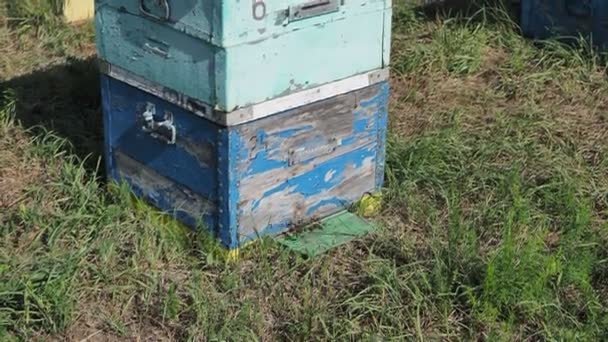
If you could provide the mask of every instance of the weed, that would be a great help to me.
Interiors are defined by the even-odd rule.
[[[14,22],[19,25],[20,29],[25,29],[25,30],[33,28],[37,30],[40,28],[56,24],[63,13],[64,0],[6,0],[6,15]]]

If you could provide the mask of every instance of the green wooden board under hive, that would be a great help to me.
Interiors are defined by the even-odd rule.
[[[289,235],[278,240],[283,245],[296,252],[312,257],[322,254],[334,248],[347,243],[355,239],[363,237],[372,232],[375,231],[376,227],[360,217],[347,211],[343,211],[322,220],[306,228],[300,233]]]

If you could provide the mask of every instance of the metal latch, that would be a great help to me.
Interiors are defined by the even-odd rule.
[[[172,113],[166,111],[164,115],[163,121],[156,121],[156,108],[154,104],[148,103],[146,105],[146,110],[142,113],[143,125],[142,130],[150,134],[153,138],[162,140],[169,144],[175,144],[177,134]]]
[[[171,18],[171,8],[168,0],[153,0],[153,1],[157,7],[163,7],[163,15],[158,15],[154,13],[150,10],[146,4],[146,0],[140,0],[140,11],[145,15],[159,21],[169,21]]]
[[[289,21],[294,21],[306,19],[312,17],[326,14],[336,12],[339,10],[341,0],[314,0],[302,4],[291,6],[289,8]]]

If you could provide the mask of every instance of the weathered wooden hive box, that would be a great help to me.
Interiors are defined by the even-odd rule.
[[[147,80],[212,106],[215,110],[228,112],[353,76],[386,67],[389,63],[391,20],[391,0],[121,0],[96,0],[96,19],[98,52],[101,59]]]
[[[389,89],[387,68],[390,52],[391,2],[386,0],[96,0],[97,42],[101,67],[107,173],[111,179],[127,183],[138,196],[193,227],[206,227],[227,247],[233,249],[261,236],[277,234],[343,210],[367,193],[379,190],[383,183]]]
[[[558,37],[567,40],[573,40],[577,39],[581,36],[591,39],[595,45],[608,49],[608,1],[602,0],[560,0],[556,1],[542,0],[521,0],[521,6],[522,10],[521,23],[522,29],[525,35],[536,38],[541,38]]]
[[[370,78],[368,86],[253,120],[246,120],[227,126],[195,112],[184,98],[157,88],[153,94],[104,74],[102,80],[107,171],[112,179],[127,182],[136,194],[191,226],[205,226],[229,248],[236,248],[249,241],[265,235],[274,235],[342,210],[369,192],[374,192],[382,186],[384,173],[387,109],[389,86],[384,78]]]

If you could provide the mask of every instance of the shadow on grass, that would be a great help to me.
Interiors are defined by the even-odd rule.
[[[9,89],[13,89],[17,96],[17,118],[25,128],[31,128],[35,133],[41,130],[53,131],[59,136],[66,139],[71,145],[72,151],[82,159],[86,159],[87,168],[94,170],[102,154],[103,148],[103,134],[100,93],[98,68],[94,56],[86,59],[70,59],[64,64],[51,66],[46,69],[41,69],[0,83],[0,92]],[[98,171],[103,173],[103,167]]]

